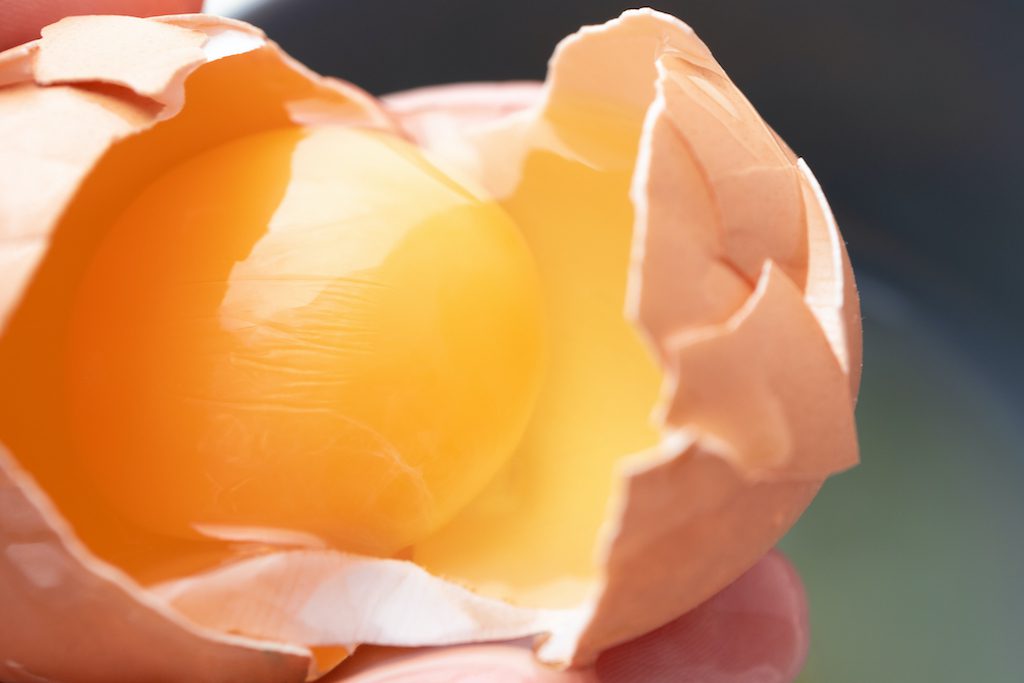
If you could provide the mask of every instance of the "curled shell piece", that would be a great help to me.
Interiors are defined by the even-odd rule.
[[[276,86],[285,90],[290,119],[297,123],[336,120],[388,128],[391,121],[368,94],[346,83],[317,76],[283,53],[257,29],[241,22],[200,15],[149,19],[115,16],[71,16],[43,29],[41,38],[0,54],[0,133],[5,141],[0,176],[0,240],[11,247],[0,252],[0,272],[6,273],[0,291],[0,322],[10,315],[37,267],[53,230],[79,187],[111,146],[178,115],[184,103],[186,78],[203,67],[226,58],[248,63],[247,69],[260,69],[268,90]]]
[[[667,372],[659,415],[666,438],[656,449],[624,459],[618,473],[621,494],[607,519],[598,561],[604,569],[602,586],[540,646],[540,655],[550,661],[588,662],[601,649],[650,629],[712,595],[768,549],[798,517],[828,475],[856,464],[857,449],[852,410],[861,364],[859,304],[844,244],[812,172],[769,128],[687,25],[652,10],[639,10],[567,38],[556,50],[546,85],[530,93],[522,86],[450,86],[391,96],[387,103],[423,146],[502,194],[510,181],[498,158],[523,139],[530,123],[559,110],[561,99],[584,95],[632,115],[641,133],[631,193],[636,217],[627,314],[645,334]],[[479,114],[489,108],[502,116],[483,123]]]

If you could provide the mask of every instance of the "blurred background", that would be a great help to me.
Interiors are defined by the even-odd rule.
[[[807,583],[812,615],[812,648],[801,683],[936,682],[1018,683],[1024,679],[1024,285],[1020,261],[1024,256],[1024,3],[1017,0],[772,0],[684,0],[649,3],[690,22],[768,121],[813,168],[833,205],[851,252],[863,298],[866,356],[859,410],[863,464],[829,482],[810,510],[783,543]],[[253,20],[296,57],[318,71],[343,77],[377,93],[451,81],[541,78],[555,42],[581,25],[610,19],[632,5],[610,0],[511,2],[471,0],[212,0],[207,9]]]

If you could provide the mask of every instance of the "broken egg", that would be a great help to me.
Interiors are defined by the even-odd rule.
[[[42,39],[0,54],[0,382],[5,387],[0,414],[0,598],[11,615],[0,628],[2,673],[73,680],[298,680],[323,674],[361,644],[426,646],[535,637],[538,658],[556,666],[587,664],[602,650],[664,624],[722,589],[764,554],[800,515],[826,477],[857,462],[853,409],[859,381],[860,323],[852,272],[831,212],[811,172],[767,126],[686,24],[653,10],[635,10],[567,38],[556,48],[545,84],[468,84],[427,88],[376,100],[354,86],[311,74],[247,24],[200,15],[158,18],[74,17],[45,28]],[[97,617],[133,624],[130,654],[115,633],[93,635]],[[67,642],[89,632],[94,646],[54,660],[55,632]]]

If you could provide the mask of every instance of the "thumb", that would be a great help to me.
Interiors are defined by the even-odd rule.
[[[348,683],[596,683],[597,679],[592,672],[556,672],[537,664],[533,654],[526,648],[514,645],[493,645],[489,646],[470,646],[430,651],[394,660],[382,667],[373,667],[344,680]]]
[[[327,677],[325,681],[355,683],[789,683],[801,670],[808,644],[807,612],[803,585],[795,570],[779,552],[771,552],[743,576],[699,607],[647,635],[604,652],[592,669],[560,673],[540,666],[524,643],[420,650],[395,650],[366,648]]]

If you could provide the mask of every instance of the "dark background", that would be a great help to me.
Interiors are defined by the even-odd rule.
[[[1024,284],[1019,263],[1024,253],[1024,1],[1007,0],[949,2],[916,0],[688,0],[650,3],[691,23],[766,119],[814,169],[832,204],[851,250],[864,301],[866,355],[864,383],[858,414],[864,463],[830,483],[784,544],[805,577],[811,599],[814,642],[803,682],[968,681],[1018,683],[1024,679],[1024,389]],[[609,0],[502,2],[483,0],[289,0],[269,3],[246,15],[300,60],[318,71],[346,78],[376,93],[451,81],[542,78],[553,45],[581,25],[609,20],[631,5]]]
[[[1024,251],[1024,2],[1009,0],[945,2],[938,0],[687,0],[650,3],[689,22],[710,46],[721,63],[768,120],[816,172],[840,218],[855,259],[877,262],[897,276],[913,264],[907,285],[932,288],[950,304],[973,310],[984,305],[989,315],[1007,320],[1020,340],[1024,310],[1019,262]],[[287,0],[250,13],[250,18],[302,61],[319,71],[339,75],[377,93],[449,81],[542,78],[554,43],[583,24],[605,21],[631,5],[616,0],[505,2],[472,0]]]

